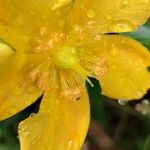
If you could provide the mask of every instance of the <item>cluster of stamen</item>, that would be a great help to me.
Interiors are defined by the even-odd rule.
[[[58,90],[59,94],[60,92],[60,97],[67,100],[79,100],[82,94],[82,87],[84,83],[84,79],[86,79],[90,82],[88,78],[89,74],[90,75],[88,71],[83,68],[80,64],[80,60],[79,60],[76,52],[76,48],[72,47],[68,47],[62,46],[62,47],[55,50],[53,55],[50,56],[52,60],[53,63],[52,64],[48,64],[46,68],[44,64],[46,64],[47,63],[42,62],[43,64],[41,64],[28,73],[28,75],[30,78],[37,86],[39,88],[43,91],[49,91]],[[52,72],[55,72],[55,75],[52,74]],[[55,85],[57,85],[57,88],[54,88]],[[48,61],[44,60],[44,61],[48,63]]]

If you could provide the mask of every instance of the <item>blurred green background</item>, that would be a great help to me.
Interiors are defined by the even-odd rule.
[[[150,112],[150,106],[148,108],[148,103],[150,100],[150,92],[147,93],[141,100],[137,101],[128,102],[127,104],[120,104],[115,99],[115,101],[101,95],[99,91],[101,90],[99,83],[95,79],[91,79],[95,86],[92,88],[87,82],[87,88],[89,93],[91,106],[91,123],[89,131],[84,145],[82,150],[150,150],[150,113],[149,114],[146,112]],[[39,100],[20,113],[6,120],[0,122],[0,150],[19,150],[19,143],[17,129],[19,122],[24,119],[28,117],[30,113],[37,112],[40,102],[40,98]],[[130,33],[124,33],[121,35],[127,36],[136,40],[137,40],[146,47],[150,50],[150,20],[144,26],[139,27],[137,31]],[[146,107],[147,111],[136,111],[135,107],[140,106]],[[144,98],[146,101],[144,102]]]

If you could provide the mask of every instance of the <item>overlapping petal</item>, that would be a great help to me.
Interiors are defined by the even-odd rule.
[[[23,1],[13,0],[1,0],[0,3],[0,38],[4,40],[7,44],[8,43],[14,48],[20,51],[26,51],[26,52],[30,51],[43,40],[48,40],[48,36],[49,36],[51,32],[57,32],[62,30],[64,24],[64,20],[69,11],[70,7],[71,0],[67,0],[63,2],[59,2],[55,0],[54,1],[48,0],[42,0],[44,1],[39,0],[33,1],[35,0],[27,0]]]
[[[1,58],[0,67],[0,111],[0,120],[6,119],[7,118],[13,115],[22,110],[34,102],[40,95],[41,97],[42,92],[36,85],[29,77],[29,74],[33,67],[35,67],[40,63],[41,59],[40,57],[36,57],[36,55],[28,55],[20,54],[16,52],[12,52],[12,54],[8,53],[8,48],[4,47],[3,48],[5,48],[5,56],[3,52],[3,58],[5,58],[6,59],[2,61],[2,59]],[[0,51],[2,51],[2,47],[1,47]],[[33,61],[31,64],[31,60]]]
[[[19,128],[20,137],[21,143],[21,150],[29,150],[33,148],[34,146],[34,149],[45,150],[79,150],[81,147],[85,138],[89,123],[89,105],[87,96],[84,90],[79,100],[74,101],[68,100],[62,98],[58,95],[54,93],[49,91],[50,92],[46,93],[42,101],[39,113],[37,115],[33,115],[24,121],[20,123]]]
[[[107,96],[117,99],[124,99],[129,100],[141,98],[147,91],[150,87],[150,75],[148,71],[147,67],[150,66],[150,55],[149,51],[137,42],[131,39],[125,37],[114,35],[106,35],[99,37],[99,40],[91,41],[89,44],[85,45],[79,50],[79,54],[81,55],[81,60],[82,64],[86,67],[99,79],[102,89],[102,93]]]
[[[82,26],[83,27],[88,26],[89,22],[93,22],[96,27],[95,30],[105,33],[114,32],[123,32],[136,30],[137,26],[141,25],[147,20],[150,15],[150,8],[149,10],[150,5],[150,1],[148,0],[110,0],[75,0],[73,8],[69,16],[68,23],[72,26],[76,25],[77,24]]]

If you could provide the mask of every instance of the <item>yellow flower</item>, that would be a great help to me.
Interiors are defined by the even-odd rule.
[[[0,119],[2,120],[15,114],[31,104],[39,97],[44,94],[38,114],[32,115],[27,119],[19,124],[19,134],[21,145],[21,150],[29,150],[33,149],[40,150],[79,150],[82,145],[88,129],[89,121],[89,107],[88,98],[84,84],[85,80],[92,84],[87,77],[94,77],[98,79],[101,85],[103,94],[116,99],[127,100],[137,99],[142,97],[150,86],[150,77],[147,68],[150,64],[150,55],[146,48],[135,41],[118,35],[106,35],[105,33],[132,31],[142,24],[148,19],[150,12],[149,8],[150,4],[149,0],[113,0],[44,0],[26,0],[22,1],[16,0],[0,0],[0,37],[2,41],[0,45],[0,101]]]

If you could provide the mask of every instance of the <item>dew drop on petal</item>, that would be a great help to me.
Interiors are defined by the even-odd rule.
[[[67,145],[67,150],[74,149],[74,150],[77,149],[78,146],[77,143],[71,140],[70,140]]]
[[[7,106],[1,105],[0,107],[0,111],[1,109],[5,109],[6,107]]]
[[[124,78],[121,78],[120,81],[122,84],[124,82]]]
[[[111,23],[108,27],[108,31],[111,32],[124,32],[131,31],[135,29],[135,26],[131,23],[129,21],[123,20],[117,20],[119,21],[115,21]]]
[[[18,131],[21,136],[22,134],[25,139],[29,134],[28,130],[27,132],[28,127],[26,125],[21,127],[20,127]]]
[[[87,11],[87,17],[91,18],[95,17],[96,14],[95,14],[94,10],[90,9]]]
[[[67,0],[57,0],[58,3],[63,3]]]
[[[118,103],[123,106],[124,105],[126,105],[128,101],[123,99],[118,99]]]
[[[135,94],[137,98],[138,96],[138,98],[143,96],[143,92],[139,90],[139,92],[138,90]]]
[[[109,51],[111,56],[116,56],[118,52],[118,50],[115,46],[114,44],[110,47]]]
[[[11,92],[13,96],[18,96],[22,94],[23,90],[20,84],[18,84],[12,88]]]
[[[137,1],[135,4],[138,5],[141,3]]]
[[[122,0],[121,4],[121,8],[125,8],[129,3],[129,1],[127,0]]]
[[[107,14],[106,17],[107,20],[113,19],[112,18],[111,14]]]
[[[135,60],[134,63],[135,67],[139,67],[141,65],[141,61],[137,60]]]
[[[12,114],[18,113],[17,112],[16,108],[12,107],[8,109],[10,110],[8,111]]]
[[[37,115],[35,113],[31,113],[30,116],[31,117],[35,117]]]

